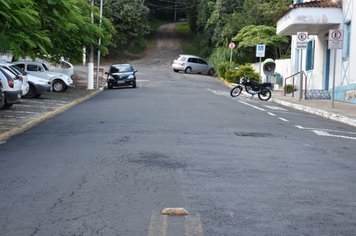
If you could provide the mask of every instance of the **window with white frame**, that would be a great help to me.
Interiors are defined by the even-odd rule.
[[[350,50],[351,36],[351,21],[350,21],[344,24],[344,34],[343,51],[343,59],[348,59],[350,54]]]

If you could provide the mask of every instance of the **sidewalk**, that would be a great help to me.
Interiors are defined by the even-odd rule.
[[[291,107],[295,109],[303,111],[329,119],[335,121],[346,124],[351,126],[356,127],[356,104],[334,101],[334,109],[332,106],[332,100],[303,100],[299,101],[299,95],[296,93],[293,98],[291,94],[284,95],[282,91],[273,91],[270,101],[284,106]]]

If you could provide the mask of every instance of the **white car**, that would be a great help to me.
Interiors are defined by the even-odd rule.
[[[21,61],[13,62],[13,63],[26,72],[50,81],[51,81],[52,85],[52,90],[56,92],[63,92],[69,87],[74,87],[74,83],[72,79],[68,76],[64,74],[58,72],[52,71],[49,70],[47,66],[43,63],[35,61],[23,60],[25,61]]]
[[[9,108],[13,105],[13,104],[18,102],[21,96],[22,92],[21,87],[21,83],[19,83],[19,81],[13,79],[4,69],[0,67],[0,80],[2,87],[2,98],[0,104],[0,109]]]
[[[1,61],[0,63],[0,67],[1,67],[7,71],[9,75],[13,77],[14,79],[22,81],[21,86],[22,94],[20,95],[24,96],[28,93],[29,89],[28,79],[27,76],[23,75],[17,71],[16,71],[11,68],[12,64],[10,63],[5,62]]]
[[[15,72],[25,77],[27,77],[27,80],[29,85],[29,89],[28,93],[24,96],[22,97],[29,98],[36,98],[40,97],[43,93],[47,93],[52,91],[51,81],[43,79],[37,76],[35,76],[24,71],[22,69],[15,65],[10,65],[10,69],[11,69]]]
[[[173,71],[176,72],[183,71],[188,74],[191,73],[202,73],[210,75],[214,75],[214,66],[209,64],[205,60],[200,57],[192,55],[189,55],[181,54],[173,61],[172,66]]]

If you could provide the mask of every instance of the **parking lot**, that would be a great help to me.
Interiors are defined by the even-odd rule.
[[[36,99],[28,99],[22,98],[19,103],[13,105],[10,109],[0,110],[0,140],[8,138],[6,134],[15,129],[19,131],[26,128],[36,124],[36,121],[39,120],[47,114],[50,114],[60,109],[70,106],[72,103],[79,102],[84,98],[95,95],[98,92],[95,90],[88,90],[83,86],[78,86],[74,88],[69,88],[63,93],[57,93],[53,92],[44,94],[40,97]]]

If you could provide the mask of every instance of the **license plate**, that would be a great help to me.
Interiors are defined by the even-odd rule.
[[[18,98],[21,98],[21,94],[18,94]]]
[[[116,82],[119,84],[124,84],[126,82],[122,80],[121,80]]]

